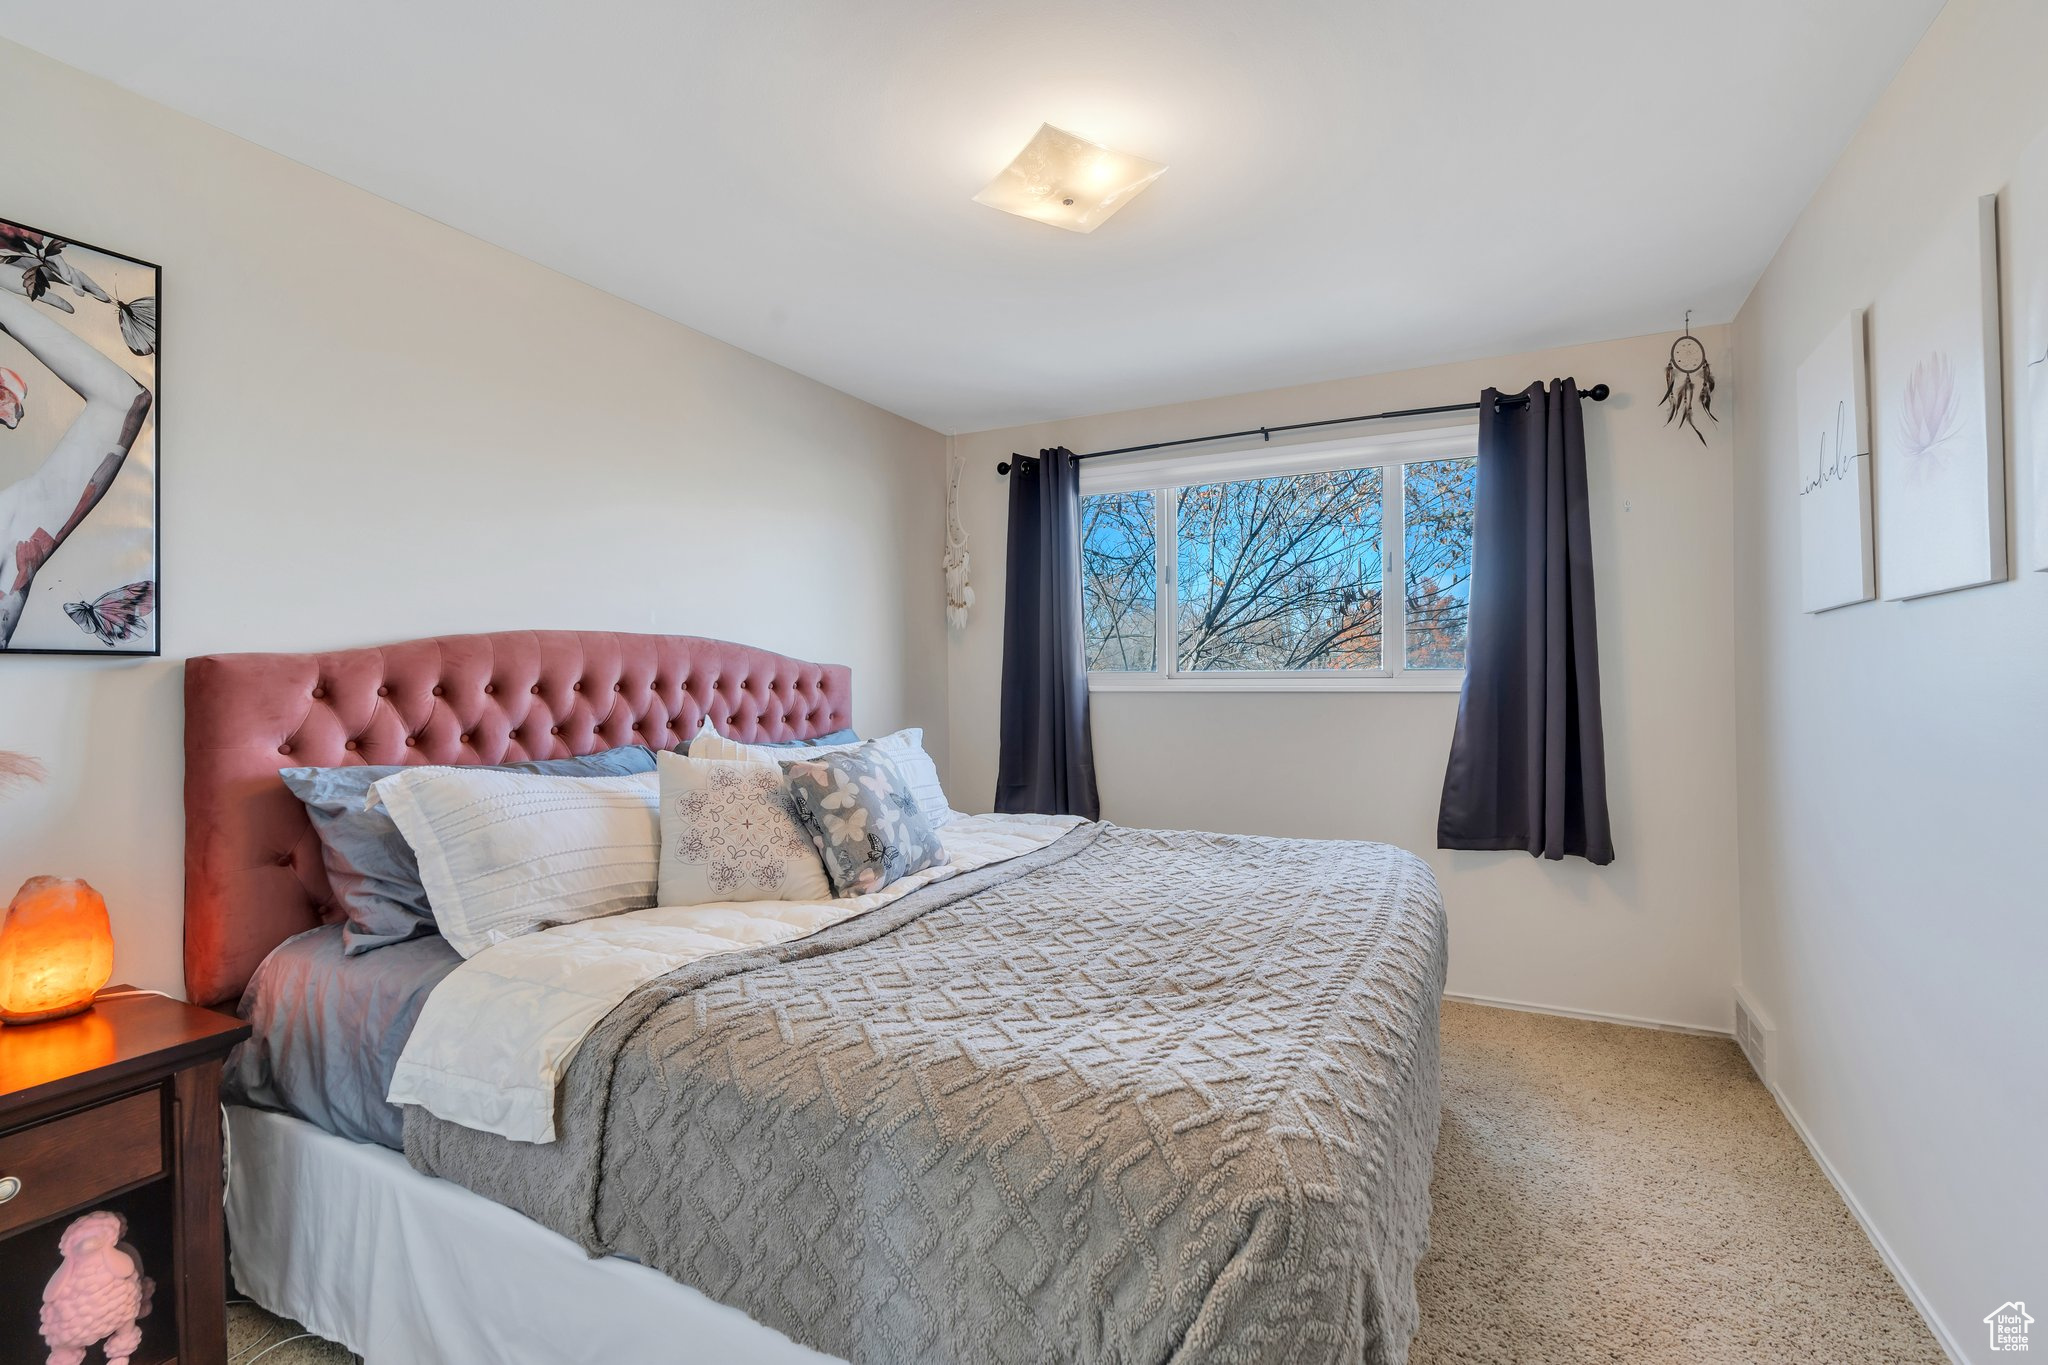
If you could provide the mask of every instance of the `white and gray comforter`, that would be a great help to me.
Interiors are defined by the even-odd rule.
[[[1412,1275],[1427,1243],[1430,1177],[1439,1116],[1437,1010],[1447,961],[1444,911],[1430,871],[1418,858],[1386,845],[1131,830],[1091,824],[1030,855],[941,883],[806,939],[696,962],[639,988],[582,1043],[562,1082],[559,1141],[537,1146],[474,1131],[408,1108],[404,1145],[413,1165],[521,1210],[597,1253],[629,1254],[817,1349],[858,1361],[1403,1362],[1418,1319]]]

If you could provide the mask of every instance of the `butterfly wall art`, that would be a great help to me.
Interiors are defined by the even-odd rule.
[[[160,649],[158,383],[160,268],[145,261],[0,218],[0,654],[158,655]]]
[[[153,582],[139,582],[109,591],[91,602],[80,601],[64,604],[64,611],[77,626],[110,648],[135,637],[145,628],[144,619],[154,610],[155,586]]]

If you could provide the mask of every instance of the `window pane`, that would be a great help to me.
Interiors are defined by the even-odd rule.
[[[1087,665],[1090,671],[1151,671],[1155,669],[1156,533],[1154,492],[1142,491],[1084,496],[1081,501],[1082,539],[1083,628]]]
[[[1241,671],[1311,669],[1375,669],[1381,666],[1382,474],[1377,467],[1186,487],[1178,493],[1177,667],[1185,671]]]
[[[1463,669],[1465,662],[1477,462],[1468,458],[1416,462],[1404,466],[1405,502],[1404,570],[1406,610],[1406,667],[1413,669]]]

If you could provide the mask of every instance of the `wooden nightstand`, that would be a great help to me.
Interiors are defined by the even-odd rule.
[[[0,1027],[0,1194],[12,1192],[0,1205],[0,1361],[41,1361],[45,1355],[38,1328],[42,1288],[61,1262],[56,1240],[71,1218],[90,1209],[108,1208],[128,1218],[129,1236],[156,1288],[134,1365],[223,1365],[226,1360],[220,1087],[223,1057],[250,1029],[235,1018],[156,995],[127,993],[115,986],[84,1014],[39,1024]]]

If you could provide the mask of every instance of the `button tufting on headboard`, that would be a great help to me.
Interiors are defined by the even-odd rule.
[[[850,669],[806,662],[727,642],[691,637],[552,631],[439,637],[384,647],[313,654],[246,654],[196,657],[186,664],[186,983],[192,1001],[216,1005],[235,1001],[258,962],[278,943],[334,914],[323,863],[303,808],[275,777],[281,767],[427,763],[477,765],[588,753],[643,736],[665,745],[694,734],[708,708],[743,741],[806,739],[852,725]],[[583,705],[584,696],[613,692],[602,717]]]

